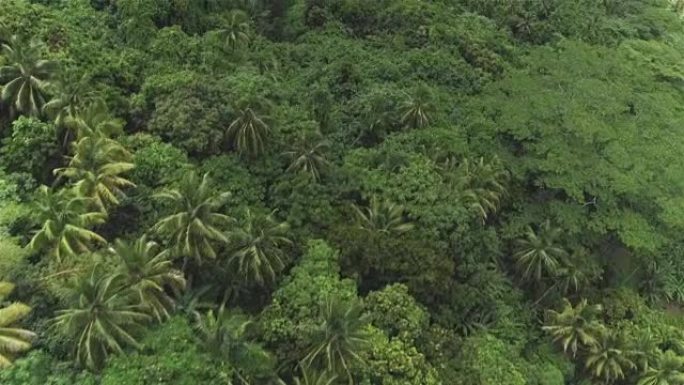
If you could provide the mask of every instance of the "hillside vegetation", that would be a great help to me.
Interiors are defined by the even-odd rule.
[[[684,385],[684,0],[0,0],[0,384],[18,385]]]

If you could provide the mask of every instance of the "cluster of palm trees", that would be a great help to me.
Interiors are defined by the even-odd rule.
[[[549,311],[547,323],[543,327],[551,336],[554,341],[560,344],[564,352],[569,353],[573,359],[580,359],[586,372],[601,383],[610,384],[627,377],[634,378],[637,385],[675,385],[684,384],[684,352],[674,347],[662,351],[649,330],[641,337],[628,336],[623,332],[610,329],[599,320],[602,306],[589,304],[585,298],[573,306],[569,300],[564,299],[561,311]]]

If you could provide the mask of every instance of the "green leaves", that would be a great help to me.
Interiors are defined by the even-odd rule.
[[[30,307],[20,302],[15,302],[0,308],[0,369],[10,366],[15,355],[29,350],[32,346],[31,341],[36,338],[36,334],[28,330],[12,327],[16,323],[27,316],[32,311]],[[0,300],[2,300],[13,291],[14,285],[8,282],[0,281]]]

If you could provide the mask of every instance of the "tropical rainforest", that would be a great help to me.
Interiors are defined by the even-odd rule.
[[[684,385],[684,0],[0,0],[0,384],[18,385]]]

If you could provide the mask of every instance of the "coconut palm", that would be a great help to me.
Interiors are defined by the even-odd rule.
[[[37,336],[32,331],[14,327],[17,322],[28,315],[31,310],[29,306],[19,302],[15,302],[0,308],[0,368],[5,368],[11,365],[14,357],[18,354],[26,351],[31,348],[31,341]],[[8,282],[0,282],[0,300],[4,300],[14,289],[14,285]]]
[[[118,205],[121,198],[125,196],[123,189],[127,187],[134,187],[135,185],[121,175],[133,169],[134,165],[131,161],[132,155],[117,142],[100,135],[95,135],[84,137],[74,143],[73,148],[74,156],[70,158],[68,166],[54,170],[56,175],[66,177],[76,182],[75,187],[82,196],[91,198],[101,211],[106,212],[108,207]]]
[[[90,199],[83,197],[73,196],[69,190],[54,191],[45,186],[40,186],[37,201],[37,217],[43,222],[43,226],[33,237],[29,245],[31,249],[36,250],[47,248],[50,254],[56,258],[59,263],[65,257],[69,257],[81,253],[89,252],[94,244],[105,244],[107,240],[89,229],[91,226],[104,223],[106,217],[103,213],[90,211],[92,203]]]
[[[329,164],[325,157],[325,153],[329,147],[328,141],[320,140],[320,134],[317,133],[313,138],[309,135],[303,134],[298,141],[294,148],[284,153],[290,160],[290,164],[287,170],[289,172],[296,172],[308,174],[314,181],[318,181],[322,172]]]
[[[27,44],[14,35],[9,42],[0,46],[2,54],[9,64],[4,66],[0,67],[0,82],[3,86],[0,97],[3,102],[10,104],[15,111],[33,116],[39,116],[46,102],[48,89],[51,85],[50,81],[57,74],[58,66],[55,61],[41,59],[43,45],[33,41]]]
[[[404,210],[403,206],[392,203],[388,201],[382,201],[376,197],[372,197],[368,207],[360,207],[352,203],[352,208],[356,216],[359,227],[365,230],[387,234],[401,234],[413,229],[413,224],[404,218]]]
[[[303,361],[304,365],[325,368],[331,372],[343,374],[347,376],[349,384],[353,384],[352,367],[353,362],[362,362],[360,354],[362,350],[368,346],[369,339],[366,327],[368,323],[367,315],[364,314],[361,304],[355,301],[343,301],[338,298],[327,298],[322,305],[321,312],[322,322],[314,328],[309,336],[309,351]]]
[[[256,282],[260,285],[274,282],[277,275],[285,266],[283,246],[293,244],[286,236],[290,226],[285,222],[279,222],[275,220],[272,213],[268,215],[253,215],[251,210],[247,209],[244,219],[241,224],[232,230],[228,236],[232,251],[228,263],[243,280]]]
[[[545,276],[554,275],[561,265],[561,259],[567,256],[567,252],[557,243],[562,230],[558,228],[553,228],[549,220],[546,220],[539,228],[536,232],[529,226],[527,228],[523,237],[515,241],[517,251],[516,251],[513,256],[520,271],[524,279],[533,279],[538,282]]]
[[[160,251],[157,243],[149,240],[144,234],[142,237],[133,242],[118,240],[108,249],[109,253],[117,259],[119,265],[116,272],[122,276],[135,294],[142,305],[160,322],[170,317],[170,312],[175,306],[175,299],[167,293],[166,288],[179,292],[185,288],[185,280],[182,273],[174,268],[169,258],[171,253],[167,250]]]
[[[155,197],[169,204],[172,213],[156,223],[152,230],[171,236],[172,249],[175,254],[186,259],[193,258],[200,264],[204,258],[216,259],[216,252],[212,242],[228,243],[228,239],[224,233],[225,227],[232,224],[234,220],[230,217],[219,212],[230,196],[230,192],[216,193],[212,190],[209,175],[205,174],[201,179],[195,172],[189,171],[184,177],[177,189],[169,190],[155,195]]]
[[[505,183],[508,178],[508,174],[502,167],[497,157],[488,162],[484,162],[484,158],[481,157],[475,160],[464,159],[460,164],[457,171],[458,179],[457,183],[461,191],[464,191],[464,201],[468,207],[477,212],[483,222],[485,221],[490,213],[495,213],[498,209],[502,198],[506,191]]]
[[[637,385],[684,385],[684,357],[678,355],[671,350],[668,350],[661,355],[656,365],[650,367],[642,374],[637,383]]]
[[[400,123],[405,128],[425,128],[431,123],[432,115],[435,110],[432,101],[432,94],[430,89],[426,85],[422,85],[416,90],[415,94],[406,101],[401,107],[401,113]]]
[[[613,331],[603,330],[596,344],[590,346],[585,359],[585,366],[592,376],[602,381],[607,384],[610,384],[617,380],[625,378],[625,371],[636,368],[635,364],[629,357],[629,352],[624,349],[624,344],[621,339],[620,335]]]
[[[60,87],[59,94],[53,98],[43,106],[43,111],[54,121],[56,125],[62,127],[70,119],[74,119],[90,104],[99,100],[96,93],[89,89],[90,78],[84,74],[79,80],[63,79],[60,83]]]
[[[541,328],[550,333],[555,342],[560,342],[565,352],[569,349],[574,357],[579,348],[590,348],[598,344],[598,338],[604,328],[595,318],[602,309],[600,305],[589,305],[586,299],[581,300],[574,308],[567,299],[563,299],[563,307],[561,312],[549,310],[549,321]]]
[[[97,265],[90,274],[80,278],[76,285],[73,302],[70,307],[56,312],[56,316],[53,320],[53,326],[57,329],[70,341],[74,343],[75,360],[83,366],[93,370],[100,370],[110,353],[122,353],[124,348],[128,346],[136,348],[141,348],[136,336],[150,317],[138,302],[135,293],[131,292],[125,278],[119,274],[105,274]]]
[[[240,154],[244,154],[250,156],[257,156],[265,151],[265,146],[271,132],[271,130],[264,117],[260,117],[257,113],[254,107],[250,104],[244,104],[235,108],[236,116],[229,126],[226,133],[227,139],[233,148],[237,150]]]
[[[204,315],[197,313],[195,327],[206,349],[216,356],[227,361],[236,369],[235,373],[238,381],[245,385],[253,383],[255,378],[268,378],[273,370],[274,361],[271,355],[259,345],[250,340],[248,330],[253,323],[248,317],[240,313],[227,311],[222,304],[216,311],[210,310]]]
[[[247,44],[251,40],[250,35],[250,31],[249,18],[245,12],[238,10],[234,10],[229,13],[225,28],[219,30],[219,34],[225,41],[227,46],[229,46],[233,52],[239,44]]]

